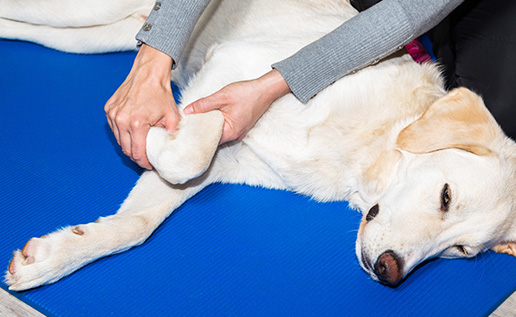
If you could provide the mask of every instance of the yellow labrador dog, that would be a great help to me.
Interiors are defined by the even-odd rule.
[[[364,214],[356,242],[356,254],[363,269],[375,280],[395,286],[419,263],[434,257],[470,257],[489,249],[514,254],[516,237],[516,144],[504,135],[478,95],[463,88],[446,93],[437,67],[431,64],[419,65],[400,51],[377,64],[340,79],[304,105],[290,94],[278,100],[242,141],[218,147],[224,119],[219,111],[183,117],[178,132],[171,134],[160,128],[151,128],[147,138],[147,155],[155,170],[144,173],[117,213],[92,223],[68,227],[40,238],[32,238],[23,249],[15,252],[5,278],[11,289],[21,290],[56,281],[84,265],[101,257],[126,250],[145,241],[157,226],[185,201],[213,182],[240,183],[294,191],[322,201],[347,200]],[[224,0],[212,2],[198,23],[178,71],[173,72],[174,79],[183,89],[182,106],[212,93],[233,81],[255,78],[269,70],[272,63],[287,57],[305,45],[319,38],[356,14],[348,1],[314,0]],[[153,5],[152,1],[59,0],[0,0],[0,36],[24,39],[71,52],[95,52],[134,49],[134,36]]]

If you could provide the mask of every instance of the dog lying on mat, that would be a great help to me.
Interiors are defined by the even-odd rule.
[[[155,169],[144,173],[117,213],[91,223],[68,227],[39,238],[30,239],[22,250],[15,251],[5,278],[11,290],[22,290],[54,282],[98,258],[123,251],[140,244],[180,205],[208,185],[217,182],[246,184],[294,191],[321,201],[345,200],[364,213],[356,243],[356,252],[360,265],[373,279],[389,285],[396,285],[421,262],[434,257],[471,257],[489,249],[514,255],[516,236],[516,144],[504,135],[478,95],[464,88],[446,92],[437,66],[430,64],[419,65],[401,51],[375,64],[343,77],[304,105],[291,94],[277,100],[242,141],[218,147],[224,120],[219,111],[182,117],[178,131],[172,134],[159,127],[152,127],[147,137],[147,156]],[[224,0],[212,1],[197,25],[185,54],[172,76],[182,89],[181,105],[186,105],[233,82],[257,77],[269,70],[272,63],[283,59],[332,30],[357,13],[347,1],[329,0]],[[0,37],[29,40],[61,50],[86,53],[135,49],[134,37],[153,5],[153,1],[67,1],[64,7],[60,1],[0,0]]]

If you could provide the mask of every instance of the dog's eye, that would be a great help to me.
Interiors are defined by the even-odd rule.
[[[455,248],[461,253],[466,256],[470,255],[469,254],[466,248],[462,245],[456,245]]]
[[[441,211],[444,212],[448,211],[450,202],[451,202],[451,191],[448,184],[445,184],[442,190],[441,195]]]
[[[475,251],[466,246],[457,244],[458,245],[453,245],[444,250],[440,256],[440,257],[447,258],[467,257],[471,257],[474,253]]]

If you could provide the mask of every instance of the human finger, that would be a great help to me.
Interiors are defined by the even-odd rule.
[[[138,125],[137,123],[132,125],[131,134],[131,159],[136,163],[143,168],[148,169],[152,169],[152,166],[148,160],[146,152],[146,137],[149,130],[150,126],[146,124],[142,125]]]
[[[116,140],[119,145],[121,144],[120,139],[120,130],[118,125],[116,121],[118,114],[121,110],[121,102],[117,96],[118,91],[105,103],[104,109],[106,116],[108,124],[114,135]]]
[[[181,119],[181,116],[178,109],[176,103],[175,105],[175,101],[172,100],[172,106],[171,106],[169,111],[167,111],[163,117],[158,121],[156,125],[161,126],[163,126],[167,131],[172,132],[176,130],[179,123]]]
[[[120,145],[119,138],[119,132],[118,128],[114,122],[114,121],[113,117],[115,116],[110,113],[114,110],[108,110],[106,113],[106,120],[118,144]]]
[[[125,111],[121,110],[116,113],[114,120],[114,126],[116,127],[113,131],[118,143],[122,148],[123,153],[131,158],[132,158],[131,134],[130,129],[130,116]]]

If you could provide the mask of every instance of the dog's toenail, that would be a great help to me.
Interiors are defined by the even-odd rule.
[[[77,235],[83,235],[84,233],[85,232],[78,227],[74,227],[72,230],[73,233]]]

